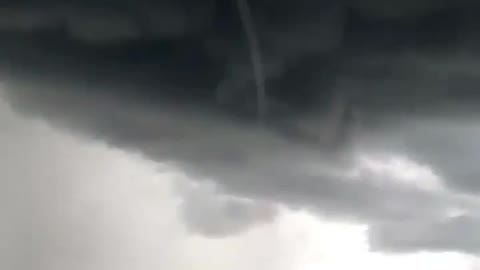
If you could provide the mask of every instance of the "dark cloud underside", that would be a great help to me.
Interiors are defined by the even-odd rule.
[[[238,232],[255,221],[268,221],[275,212],[268,203],[278,203],[307,208],[337,217],[359,220],[372,225],[372,243],[389,250],[449,249],[475,253],[480,247],[478,239],[455,235],[457,231],[469,232],[478,221],[474,218],[462,218],[439,222],[450,207],[462,207],[472,216],[478,215],[477,201],[470,196],[478,191],[478,112],[479,55],[477,51],[479,19],[475,12],[480,10],[474,1],[382,1],[378,0],[334,1],[251,1],[251,7],[264,57],[268,102],[268,118],[259,126],[255,120],[255,91],[244,33],[233,1],[181,1],[59,2],[51,1],[42,5],[23,2],[0,5],[0,12],[10,16],[0,16],[0,74],[5,98],[17,110],[31,116],[40,117],[83,136],[99,139],[115,146],[137,151],[158,162],[173,162],[198,180],[213,180],[221,192],[260,201],[252,203],[230,198],[204,202],[198,193],[183,203],[185,219],[193,229],[211,235],[221,235]],[[358,152],[405,156],[431,168],[445,186],[434,190],[423,190],[403,184],[399,176],[378,174],[364,168],[354,177],[349,173]],[[412,224],[418,224],[425,230],[417,231]],[[198,216],[199,210],[205,211],[205,216]]]

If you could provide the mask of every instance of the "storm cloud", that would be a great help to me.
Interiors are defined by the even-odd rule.
[[[277,205],[306,209],[336,218],[369,224],[372,245],[389,250],[451,250],[476,253],[480,247],[479,240],[466,236],[478,221],[474,218],[447,219],[450,209],[461,209],[474,217],[478,215],[480,201],[476,199],[478,171],[476,167],[480,128],[477,90],[479,61],[475,47],[479,40],[474,31],[480,22],[471,10],[480,10],[472,1],[391,1],[390,6],[381,1],[358,1],[344,2],[322,1],[252,1],[251,7],[264,57],[265,78],[268,88],[268,118],[260,124],[256,121],[255,90],[245,38],[235,5],[214,1],[171,1],[124,3],[114,6],[74,2],[67,4],[52,3],[46,6],[10,5],[1,11],[14,15],[0,22],[5,41],[0,44],[0,64],[4,97],[15,110],[31,117],[46,119],[53,125],[85,137],[138,153],[155,162],[173,164],[198,182],[211,181],[215,191],[190,190],[183,204],[184,218],[193,231],[215,236],[242,232],[252,224],[271,221]],[[205,199],[203,193],[218,193],[219,197]],[[402,239],[389,238],[398,233]],[[455,237],[457,229],[464,235]]]
[[[372,239],[374,249],[405,252],[430,250],[435,251],[440,251],[459,250],[473,254],[478,254],[479,248],[479,243],[478,234],[476,233],[479,223],[478,217],[474,217],[466,215],[460,215],[441,220],[424,222],[412,223],[385,224],[378,227],[374,227]]]

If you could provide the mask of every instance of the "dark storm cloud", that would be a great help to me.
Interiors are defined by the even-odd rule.
[[[309,208],[332,216],[360,220],[373,224],[372,231],[380,246],[416,249],[416,245],[389,239],[383,224],[395,224],[387,230],[400,230],[404,220],[428,225],[444,216],[448,207],[464,207],[477,212],[477,203],[468,203],[441,187],[436,190],[423,190],[406,185],[395,175],[379,175],[363,167],[355,177],[347,173],[356,162],[353,153],[360,150],[403,154],[433,169],[450,189],[472,190],[476,187],[477,127],[469,127],[465,115],[476,117],[478,97],[475,87],[480,81],[473,70],[479,66],[474,45],[478,42],[474,29],[479,22],[470,10],[478,10],[470,2],[394,1],[389,6],[380,1],[323,2],[305,1],[259,1],[251,4],[261,43],[264,50],[269,102],[269,117],[261,128],[254,123],[253,88],[247,48],[234,5],[193,4],[189,1],[128,4],[113,7],[71,3],[67,8],[35,9],[35,15],[22,14],[24,7],[14,6],[16,16],[0,24],[6,29],[0,52],[0,64],[6,97],[13,107],[32,116],[46,118],[55,124],[120,147],[140,152],[155,161],[173,162],[195,178],[213,180],[221,192],[273,204],[277,203]],[[185,219],[196,230],[212,235],[221,235],[240,231],[250,224],[271,218],[271,207],[232,200],[209,202],[194,196],[184,203]],[[426,244],[429,249],[475,250],[476,242],[464,242],[462,237]],[[35,30],[36,36],[29,34],[31,26],[45,23],[49,31]],[[336,140],[337,150],[327,143],[345,135],[344,140]],[[218,94],[232,97],[226,101],[218,100]],[[83,11],[74,16],[64,10]],[[356,113],[348,119],[348,107]],[[457,116],[455,125],[447,116]],[[103,38],[110,44],[93,42]],[[65,23],[56,29],[56,25],[58,20]],[[361,131],[354,128],[358,121]]]
[[[456,250],[467,253],[476,254],[480,251],[480,238],[477,232],[480,221],[477,216],[460,215],[455,217],[447,218],[443,220],[422,222],[408,222],[392,224],[385,224],[372,228],[371,241],[374,249],[385,250],[396,252],[405,252],[429,250],[430,251],[445,251]]]
[[[403,136],[404,144],[407,146],[411,156],[420,161],[429,164],[446,180],[446,184],[455,189],[470,193],[471,191],[475,194],[479,192],[480,184],[478,180],[480,173],[478,166],[480,143],[479,137],[480,131],[478,121],[466,119],[445,119],[441,120],[429,125],[423,125],[417,122],[409,126],[411,127]]]
[[[200,29],[204,24],[208,24],[212,9],[212,1],[203,1],[199,4],[188,0],[186,1],[118,1],[114,3],[108,3],[100,1],[45,1],[41,3],[26,1],[3,3],[0,12],[3,16],[0,20],[0,30],[5,31],[31,32],[53,28],[63,27],[71,36],[80,41],[93,42],[102,42],[106,41],[132,39],[138,38],[142,35],[148,35],[153,37],[164,36],[177,36],[191,33]]]
[[[45,104],[35,98],[28,103],[27,95],[21,100],[22,104],[31,110],[44,112],[52,122],[69,127],[88,136],[93,136],[117,146],[138,151],[157,161],[173,161],[195,179],[211,179],[218,185],[219,194],[225,193],[267,202],[267,204],[247,203],[233,199],[213,199],[195,192],[185,196],[184,217],[193,231],[219,236],[244,230],[249,224],[268,221],[273,211],[266,205],[279,203],[301,208],[305,207],[333,217],[352,220],[376,222],[435,219],[444,216],[449,207],[479,208],[475,203],[468,203],[459,198],[452,198],[446,191],[418,189],[404,184],[394,174],[380,175],[363,168],[358,176],[347,176],[351,165],[348,157],[339,156],[337,161],[333,161],[320,150],[307,147],[283,139],[274,133],[260,130],[255,127],[239,126],[214,115],[194,114],[186,108],[162,106],[153,108],[146,105],[137,107],[131,102],[108,98],[102,99],[101,95],[87,96],[72,92],[63,96],[52,91],[50,96],[43,96]],[[68,111],[58,112],[60,104],[71,104]]]
[[[391,1],[369,0],[352,0],[352,5],[362,11],[365,15],[380,18],[398,18],[396,19],[413,18],[418,17],[430,12],[435,11],[454,6],[455,2],[451,1],[437,0],[424,0],[416,1],[412,0],[400,1]],[[463,4],[470,1],[458,1]]]

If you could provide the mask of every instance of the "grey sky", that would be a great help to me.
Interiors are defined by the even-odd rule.
[[[24,92],[6,92],[16,110],[42,112],[53,124],[70,130],[87,138],[139,153],[157,162],[170,162],[198,181],[214,182],[218,193],[263,201],[260,205],[203,197],[202,191],[190,193],[184,204],[185,219],[193,231],[203,232],[209,235],[223,235],[242,231],[259,221],[271,219],[271,211],[264,210],[262,204],[267,203],[267,208],[278,204],[309,209],[314,212],[327,215],[337,219],[364,222],[373,225],[371,232],[382,245],[394,250],[397,242],[381,237],[385,234],[375,232],[375,228],[394,230],[401,227],[382,225],[387,224],[422,224],[428,227],[427,231],[443,230],[437,221],[446,217],[451,209],[461,209],[468,215],[478,215],[480,201],[468,193],[462,194],[462,188],[469,179],[456,178],[457,172],[475,169],[469,164],[475,157],[470,154],[453,155],[451,161],[448,154],[461,149],[474,150],[471,146],[476,144],[475,123],[467,120],[453,122],[446,118],[439,119],[398,121],[396,126],[386,126],[378,132],[361,135],[355,147],[335,157],[323,155],[321,151],[279,138],[275,134],[253,128],[246,128],[208,114],[191,114],[188,108],[163,106],[159,107],[137,106],[130,101],[98,96],[79,95],[77,91],[53,91],[40,99],[27,90]],[[419,237],[410,240],[419,243],[399,244],[399,249],[409,249],[456,250],[469,253],[477,251],[469,236],[462,237],[448,245],[453,234],[439,233],[435,242]],[[408,167],[393,169],[397,164],[385,172],[370,168],[361,159],[362,155],[372,158],[393,158],[417,161],[417,168]],[[430,174],[416,172],[422,165],[431,170]],[[412,170],[413,177],[401,175],[402,170]],[[243,213],[230,216],[233,208]],[[70,104],[68,112],[58,105]]]
[[[392,1],[390,6],[379,0],[360,0],[327,7],[320,20],[307,1],[299,1],[288,20],[261,23],[268,53],[266,64],[272,84],[272,121],[257,126],[249,112],[248,73],[244,55],[223,40],[185,42],[209,29],[210,6],[187,6],[172,3],[157,7],[147,3],[105,9],[91,4],[51,5],[41,10],[31,5],[0,10],[13,16],[0,18],[0,30],[15,30],[2,45],[0,119],[0,209],[4,219],[0,226],[1,266],[6,269],[175,269],[264,269],[269,270],[350,269],[358,264],[375,270],[409,260],[405,257],[428,258],[428,267],[460,267],[473,270],[480,248],[480,239],[476,230],[480,225],[480,168],[480,128],[477,91],[479,59],[474,54],[479,39],[473,34],[477,15],[446,12],[457,5],[473,4],[469,1]],[[33,27],[57,27],[60,20],[74,39],[56,36],[65,46],[56,48],[56,38],[26,42]],[[232,98],[240,103],[224,106],[211,99],[216,87],[226,81],[227,90],[247,95]],[[146,32],[163,40],[101,46],[92,44],[136,38]],[[453,22],[441,20],[448,17],[464,28],[458,33],[452,30]],[[290,10],[279,2],[265,9]],[[385,28],[367,24],[370,20],[383,20]],[[350,114],[351,126],[344,125],[343,117]],[[346,16],[346,6],[358,13]],[[218,56],[222,65],[210,65]],[[437,259],[443,252],[449,263]],[[328,138],[342,143],[328,145]],[[446,41],[452,34],[458,38]]]
[[[275,244],[280,238],[269,225],[261,226],[248,234],[226,240],[217,240],[190,233],[183,221],[181,206],[182,196],[187,196],[184,189],[176,186],[187,179],[177,170],[146,160],[138,155],[111,148],[100,141],[87,141],[52,128],[40,120],[29,120],[12,113],[2,100],[0,107],[1,122],[0,145],[3,154],[0,163],[1,207],[1,268],[18,270],[43,269],[47,270],[64,269],[142,269],[163,268],[184,270],[195,269],[242,269],[254,267],[257,263],[265,269],[290,269],[280,256],[286,246]],[[222,203],[214,204],[219,200],[214,194],[207,193],[199,198],[201,204],[195,206],[198,211],[208,213],[210,205],[215,208],[222,207]],[[229,220],[220,212],[208,217],[212,221]],[[256,256],[277,259],[259,261]],[[188,195],[187,199],[199,197]]]
[[[444,223],[437,221],[445,217],[443,210],[455,206],[474,215],[478,199],[464,195],[456,195],[434,179],[422,181],[418,177],[433,177],[417,168],[404,175],[401,166],[373,167],[367,163],[357,170],[341,177],[343,171],[333,171],[327,162],[308,164],[316,154],[289,145],[292,155],[286,158],[261,148],[247,152],[257,162],[239,168],[223,166],[226,170],[210,170],[211,177],[206,177],[201,168],[216,168],[215,155],[203,156],[214,160],[206,163],[184,160],[198,169],[186,175],[167,164],[144,159],[141,148],[130,140],[126,152],[114,148],[113,143],[123,144],[118,141],[105,141],[106,137],[92,138],[92,130],[74,126],[85,135],[69,135],[66,129],[51,128],[43,119],[32,120],[13,112],[2,102],[1,115],[2,130],[0,146],[5,154],[1,164],[2,194],[2,212],[6,222],[2,222],[3,266],[12,269],[144,269],[155,267],[175,269],[242,269],[261,266],[265,269],[302,270],[311,267],[329,267],[333,269],[350,269],[354,265],[380,269],[395,265],[413,268],[422,264],[432,267],[456,267],[460,269],[472,269],[475,259],[461,255],[417,255],[418,250],[449,250],[476,253],[478,242],[469,234],[473,234],[477,218],[453,219]],[[380,253],[370,253],[362,247],[368,244],[368,235],[356,225],[328,225],[303,214],[287,214],[278,203],[293,209],[306,208],[331,220],[368,224],[373,248]],[[391,251],[403,253],[413,251],[411,259],[401,256],[380,254]],[[271,207],[277,207],[277,215],[272,216]],[[413,185],[409,182],[409,177],[417,177]],[[317,176],[329,171],[330,177]],[[341,256],[349,256],[350,265]],[[402,235],[400,241],[391,235]],[[282,166],[271,167],[281,161]],[[315,253],[307,249],[311,244]],[[276,157],[273,163],[266,162]]]

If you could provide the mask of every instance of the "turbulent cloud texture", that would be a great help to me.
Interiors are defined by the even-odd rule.
[[[376,244],[389,250],[457,250],[475,254],[477,245],[467,230],[461,230],[465,233],[453,242],[454,233],[439,220],[447,218],[451,209],[461,209],[469,214],[478,215],[479,201],[473,196],[450,187],[461,186],[462,180],[446,176],[450,167],[436,167],[436,155],[425,155],[420,146],[436,149],[433,141],[431,147],[428,143],[413,144],[439,128],[434,121],[418,124],[414,122],[358,138],[358,144],[352,151],[332,156],[297,142],[287,141],[276,135],[257,128],[232,124],[219,117],[192,113],[188,110],[180,111],[178,107],[173,108],[163,107],[151,109],[147,106],[136,107],[129,102],[112,99],[101,100],[101,96],[86,99],[70,91],[72,100],[62,99],[60,103],[55,102],[61,95],[52,95],[44,105],[36,99],[21,104],[30,110],[44,111],[51,121],[65,127],[70,127],[87,137],[105,141],[113,145],[136,151],[156,161],[175,164],[190,176],[201,181],[212,181],[217,188],[209,191],[190,187],[183,190],[189,194],[183,204],[184,219],[192,230],[214,236],[219,236],[242,231],[253,223],[269,221],[273,213],[269,205],[285,204],[294,207],[306,208],[339,219],[366,222],[372,225],[370,232]],[[452,136],[436,147],[458,147]],[[468,144],[476,140],[466,131],[461,143]],[[449,121],[443,120],[440,130],[448,135]],[[253,202],[238,200],[233,197],[221,197],[229,194],[236,196],[250,198]],[[60,104],[72,104],[68,111],[58,110]],[[433,240],[421,232],[436,233]],[[417,235],[415,230],[419,224],[425,228]],[[398,240],[389,237],[396,234],[406,236]],[[213,199],[212,192],[218,193],[220,197]],[[265,202],[267,206],[254,202],[258,200]],[[455,156],[455,160],[469,156]],[[14,107],[19,108],[17,103],[13,101]]]
[[[281,258],[283,253],[294,254],[284,243],[282,235],[277,234],[270,223],[226,240],[211,239],[200,235],[191,234],[182,220],[180,206],[182,197],[189,198],[184,194],[174,192],[173,186],[186,179],[183,175],[174,169],[148,161],[137,155],[112,148],[102,143],[84,140],[52,128],[43,121],[34,121],[17,116],[1,101],[0,106],[0,148],[4,154],[0,159],[0,210],[1,214],[0,221],[0,268],[19,270],[41,269],[104,269],[108,270],[165,268],[172,269],[245,269],[259,265],[266,269],[293,269]],[[208,208],[198,204],[197,211],[208,213]],[[206,194],[204,199],[216,201],[215,195]],[[258,260],[263,256],[269,260]],[[219,219],[220,215],[209,219]]]
[[[160,164],[172,164],[196,181],[179,188],[186,197],[179,203],[186,225],[192,231],[218,237],[247,232],[253,224],[267,224],[273,220],[279,207],[301,208],[336,219],[368,224],[371,246],[391,251],[444,250],[476,254],[480,248],[474,229],[478,222],[479,211],[477,162],[480,128],[477,91],[479,62],[474,45],[479,43],[474,30],[479,21],[469,10],[479,8],[469,1],[439,3],[426,1],[395,1],[392,6],[375,1],[357,1],[333,3],[262,1],[252,6],[266,54],[265,62],[271,107],[268,119],[259,125],[254,119],[252,79],[248,64],[248,51],[242,49],[243,36],[238,21],[225,19],[235,11],[229,6],[192,5],[189,0],[176,4],[164,1],[167,8],[150,9],[150,4],[117,7],[114,15],[102,17],[89,11],[75,20],[69,17],[63,6],[48,11],[32,9],[27,17],[22,11],[10,23],[0,50],[4,99],[18,112],[30,117],[46,120],[51,124],[80,136],[133,152]],[[62,31],[36,32],[30,27],[58,18],[48,13],[54,10],[67,24]],[[122,10],[138,10],[135,25],[120,18]],[[203,20],[209,12],[218,12],[211,23]],[[215,98],[220,94],[232,97],[227,103]],[[197,188],[196,183],[211,183],[211,189]],[[172,20],[171,28],[153,19]],[[28,188],[42,189],[38,183],[28,183]],[[279,14],[291,9],[288,17],[280,19]],[[96,35],[111,41],[99,44]],[[111,26],[118,19],[125,27]],[[157,16],[157,12],[167,12],[170,17]],[[452,217],[452,209],[463,213]],[[317,8],[321,10],[322,17],[315,16]],[[33,140],[42,140],[41,136],[31,135]],[[120,33],[128,42],[117,40]],[[218,26],[219,21],[226,24],[225,29]]]

